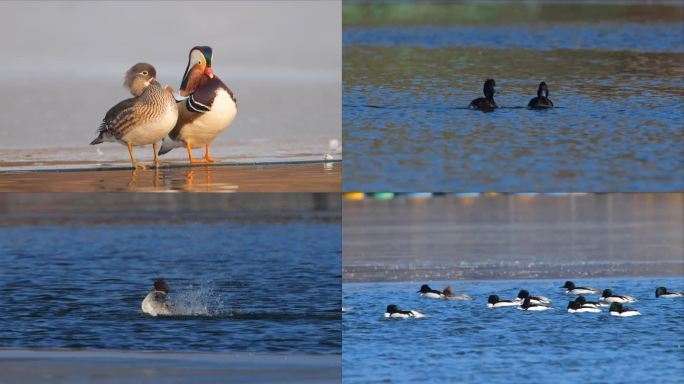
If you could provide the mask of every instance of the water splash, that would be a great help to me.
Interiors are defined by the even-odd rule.
[[[191,316],[215,316],[223,313],[223,301],[218,292],[214,289],[213,285],[202,286],[194,285],[190,285],[180,290],[169,298],[173,308],[172,315]]]

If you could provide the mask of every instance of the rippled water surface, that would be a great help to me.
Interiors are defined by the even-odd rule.
[[[329,212],[299,211],[252,214],[227,214],[214,205],[198,201],[188,204],[201,212],[184,212],[180,209],[145,214],[126,212],[126,201],[99,207],[101,212],[66,215],[62,218],[37,214],[0,216],[0,254],[0,347],[18,347],[196,351],[230,351],[338,354],[341,342],[340,319],[340,216]],[[140,304],[156,277],[166,277],[171,289],[170,298],[178,308],[177,314],[169,317],[150,317],[141,312]]]
[[[566,312],[568,297],[560,288],[564,281],[554,280],[508,280],[441,282],[431,282],[432,287],[440,289],[450,283],[456,292],[467,293],[473,297],[473,301],[446,301],[422,298],[416,292],[423,282],[381,283],[352,283],[343,285],[343,305],[347,311],[343,316],[343,382],[348,383],[412,383],[429,381],[440,382],[474,382],[505,383],[522,381],[563,383],[636,382],[658,382],[681,383],[684,366],[684,299],[656,299],[654,293],[657,286],[663,285],[673,290],[684,290],[684,279],[680,278],[619,278],[582,280],[577,283],[598,288],[613,288],[613,292],[634,295],[639,301],[628,306],[641,311],[642,316],[623,318],[610,316],[605,309],[600,313],[570,314]],[[528,289],[531,293],[551,297],[554,310],[539,312],[525,312],[512,307],[492,309],[486,308],[486,297],[497,293],[502,299],[515,297],[520,289]],[[419,310],[427,315],[422,319],[387,319],[382,316],[387,304],[395,304],[402,308]]]
[[[394,18],[391,5],[375,13],[370,6],[356,16],[351,6],[345,15],[353,14],[343,32],[343,116],[345,152],[344,190],[397,190],[596,191],[667,191],[684,189],[684,167],[681,160],[684,155],[684,41],[681,5],[657,6],[653,12],[635,10],[630,6],[613,5],[603,12],[591,13],[592,4],[565,4],[562,11],[572,16],[567,19],[552,18],[559,10],[520,20],[506,18],[506,5],[471,6],[468,12],[449,13],[450,6],[442,4],[439,12],[415,12],[416,17]],[[495,99],[501,108],[490,114],[467,109],[470,100],[482,96],[483,81],[494,77],[500,91]],[[557,108],[545,111],[532,111],[525,108],[542,80],[549,84],[550,96]],[[473,15],[473,20],[459,20],[460,14]],[[622,12],[636,17],[611,17]],[[421,5],[417,11],[429,10],[431,5]]]

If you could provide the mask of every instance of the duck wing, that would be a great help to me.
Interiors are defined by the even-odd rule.
[[[99,127],[97,132],[100,133],[106,132],[116,137],[121,137],[131,126],[135,125],[135,114],[138,103],[138,98],[129,98],[120,102],[110,109],[109,109]]]

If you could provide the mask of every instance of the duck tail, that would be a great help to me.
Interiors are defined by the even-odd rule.
[[[111,141],[111,135],[109,131],[107,123],[104,120],[100,125],[96,131],[96,132],[99,136],[91,142],[90,145],[96,145],[102,143],[106,141]]]
[[[158,155],[163,155],[175,148],[182,147],[183,147],[183,143],[180,141],[176,141],[167,136],[162,140],[162,144],[161,147],[158,152]]]
[[[103,133],[100,133],[97,138],[90,142],[90,145],[96,145],[104,142],[103,135]]]

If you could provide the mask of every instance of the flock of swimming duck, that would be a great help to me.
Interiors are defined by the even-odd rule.
[[[156,77],[156,69],[149,63],[137,63],[126,72],[124,85],[134,97],[119,102],[107,112],[97,132],[98,137],[89,144],[94,145],[106,142],[117,142],[127,146],[133,168],[146,168],[134,159],[133,147],[152,144],[154,154],[154,166],[159,166],[158,155],[162,155],[177,147],[186,147],[190,163],[213,162],[209,149],[212,141],[231,124],[237,113],[237,103],[235,95],[212,71],[212,49],[207,46],[196,46],[190,50],[188,62],[180,84],[179,95],[185,98],[176,101],[171,86],[162,87]],[[205,155],[203,159],[193,159],[192,149],[205,146]],[[161,140],[161,148],[157,152],[157,144]]]
[[[640,315],[640,311],[623,306],[624,303],[633,303],[637,301],[634,297],[614,294],[611,289],[600,290],[586,287],[578,287],[571,281],[566,281],[563,287],[566,294],[578,296],[573,300],[569,301],[567,308],[568,313],[601,312],[601,307],[609,307],[609,313],[613,316],[627,317]],[[532,311],[540,311],[552,309],[551,304],[551,299],[543,296],[531,296],[527,290],[521,290],[515,299],[507,300],[501,300],[498,295],[489,295],[487,304],[487,308],[516,307],[521,310]],[[463,294],[456,294],[452,292],[451,287],[446,287],[441,291],[432,289],[429,285],[423,284],[418,292],[422,296],[427,298],[447,300],[473,300],[470,296]],[[420,318],[426,315],[416,310],[403,310],[394,304],[389,304],[384,315],[388,318]],[[664,287],[658,287],[655,292],[656,298],[667,298],[684,297],[684,292],[670,292]],[[587,301],[583,295],[594,295],[602,294],[598,301]]]
[[[484,84],[483,91],[485,97],[481,97],[473,100],[469,105],[470,108],[476,109],[487,112],[490,112],[499,107],[494,100],[494,96],[496,92],[496,83],[494,79],[487,79]],[[553,102],[549,99],[549,94],[547,84],[543,81],[538,85],[537,96],[531,99],[528,104],[528,108],[535,109],[544,109],[553,108],[554,106]]]

